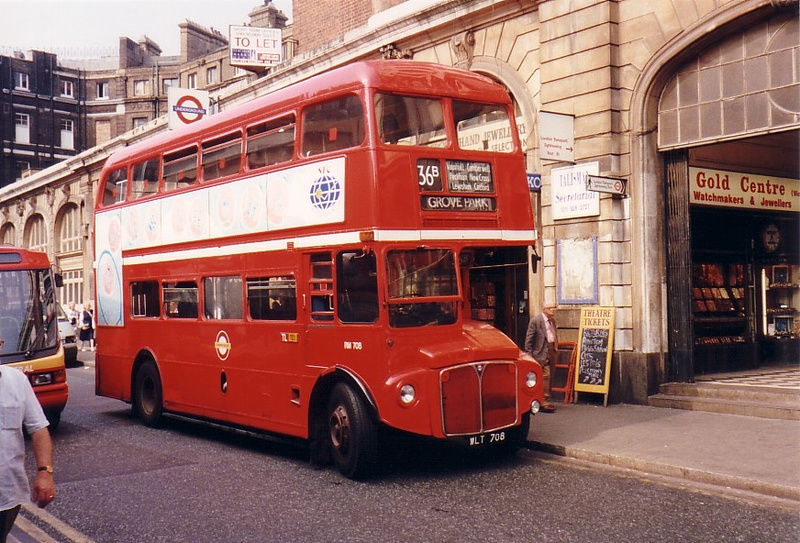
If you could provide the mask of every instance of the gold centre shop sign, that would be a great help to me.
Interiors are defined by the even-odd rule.
[[[800,180],[703,168],[689,167],[690,203],[694,204],[732,208],[790,212],[800,212]]]

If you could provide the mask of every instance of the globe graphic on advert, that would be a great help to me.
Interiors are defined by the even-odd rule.
[[[341,195],[341,186],[338,180],[334,177],[326,173],[312,182],[310,190],[310,198],[311,202],[317,209],[324,210],[330,209],[339,199]]]

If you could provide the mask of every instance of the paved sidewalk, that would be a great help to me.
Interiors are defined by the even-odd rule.
[[[557,410],[554,414],[539,413],[532,420],[529,436],[529,448],[589,461],[697,482],[734,488],[800,502],[800,421],[777,420],[754,417],[633,405],[556,404]]]

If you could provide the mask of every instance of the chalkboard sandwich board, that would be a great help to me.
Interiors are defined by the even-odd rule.
[[[578,342],[577,363],[575,374],[575,398],[577,402],[577,392],[584,392],[604,394],[604,405],[607,405],[609,386],[609,375],[611,358],[613,351],[615,308],[611,307],[583,307],[581,311]]]

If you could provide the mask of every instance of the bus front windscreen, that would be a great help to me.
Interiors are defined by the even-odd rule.
[[[452,324],[456,322],[459,293],[454,253],[447,249],[414,249],[389,251],[387,255],[387,266],[390,326],[398,328]]]
[[[0,356],[27,353],[58,348],[58,331],[54,284],[49,270],[16,270],[0,272],[0,337]]]

